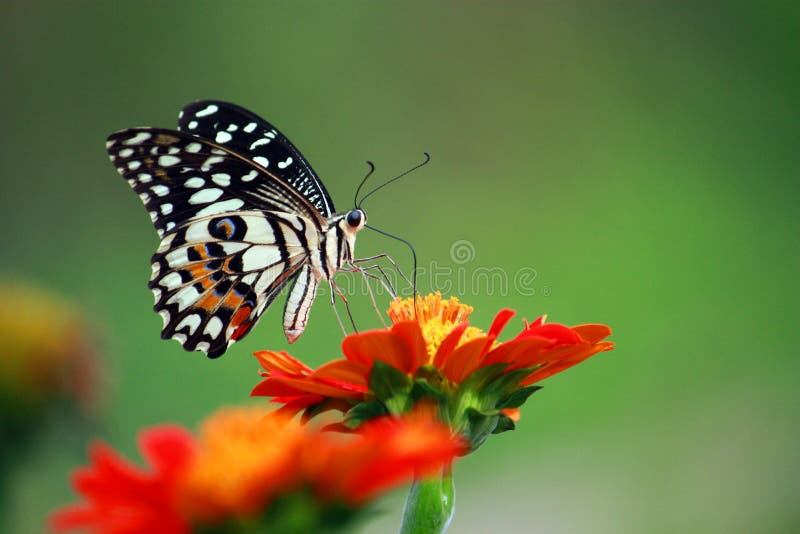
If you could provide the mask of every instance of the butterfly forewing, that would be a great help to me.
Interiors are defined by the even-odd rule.
[[[289,185],[245,157],[204,139],[180,132],[153,128],[135,128],[112,134],[108,139],[107,148],[112,161],[143,201],[156,228],[162,236],[179,224],[195,217],[252,208],[299,214],[313,221],[320,229],[325,221],[314,207]]]
[[[178,124],[179,130],[213,140],[220,145],[242,154],[246,154],[270,172],[276,175],[293,187],[301,194],[326,218],[334,213],[333,204],[328,193],[314,171],[296,147],[270,123],[241,107],[233,104],[217,101],[199,101],[188,105],[181,111]]]

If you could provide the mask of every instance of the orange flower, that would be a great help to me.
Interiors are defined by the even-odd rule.
[[[108,446],[98,442],[90,447],[91,465],[77,470],[72,478],[74,489],[84,497],[85,503],[67,506],[52,514],[49,521],[51,530],[55,532],[66,532],[78,530],[100,534],[139,534],[143,532],[158,532],[162,534],[189,534],[190,525],[180,514],[177,505],[177,489],[179,482],[195,455],[195,444],[192,436],[184,429],[171,425],[162,425],[142,432],[139,441],[139,447],[143,457],[152,466],[144,471],[129,463]]]
[[[141,447],[144,456],[153,466],[152,471],[136,469],[103,444],[92,447],[92,465],[75,473],[74,486],[87,502],[66,507],[51,516],[50,525],[58,533],[82,528],[97,534],[132,534],[142,532],[185,534],[196,528],[213,528],[220,532],[233,531],[245,521],[256,531],[316,531],[326,523],[332,509],[339,520],[351,516],[368,501],[390,487],[442,469],[464,450],[464,445],[429,414],[420,413],[370,422],[356,435],[321,432],[319,428],[301,424],[280,413],[269,413],[257,408],[223,409],[206,420],[197,438],[179,427],[164,425],[142,432]],[[281,515],[286,508],[297,512],[296,506],[303,507],[300,514]]]
[[[328,363],[314,370],[284,352],[260,351],[255,354],[264,369],[264,380],[254,388],[252,395],[271,396],[289,413],[303,411],[310,416],[324,409],[336,409],[346,413],[345,423],[352,427],[374,416],[407,411],[420,399],[432,399],[439,403],[441,416],[470,439],[473,447],[479,445],[489,432],[510,429],[519,417],[518,407],[539,387],[531,385],[572,366],[599,352],[612,349],[614,343],[603,341],[612,332],[607,326],[594,324],[572,327],[544,322],[545,316],[525,326],[511,341],[499,342],[498,336],[513,316],[513,311],[504,309],[497,314],[487,333],[469,325],[467,321],[472,309],[453,298],[444,301],[437,293],[415,299],[398,300],[392,303],[389,312],[393,325],[388,329],[375,330],[347,336],[341,345],[345,358]]]

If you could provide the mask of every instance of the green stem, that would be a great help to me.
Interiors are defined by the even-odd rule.
[[[403,512],[403,516],[399,534],[440,534],[445,532],[449,526],[455,511],[455,492],[451,470],[448,466],[440,476],[414,481],[407,497]]]

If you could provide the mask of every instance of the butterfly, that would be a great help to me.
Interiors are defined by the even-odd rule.
[[[222,355],[230,345],[247,334],[285,286],[292,283],[284,308],[283,331],[291,344],[304,332],[319,283],[328,280],[333,291],[333,275],[353,262],[356,234],[366,226],[366,213],[358,207],[338,214],[322,182],[296,147],[271,124],[246,109],[230,103],[206,100],[189,104],[180,112],[177,130],[143,127],[123,130],[109,135],[106,147],[112,163],[142,200],[162,241],[152,259],[152,275],[148,284],[155,297],[154,308],[163,319],[162,339],[175,339],[188,351],[202,351],[212,358]]]

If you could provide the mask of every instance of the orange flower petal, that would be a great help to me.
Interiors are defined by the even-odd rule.
[[[322,365],[313,373],[313,377],[319,379],[332,379],[340,382],[344,382],[361,387],[366,388],[368,383],[369,369],[366,365],[351,360],[339,359]]]
[[[355,399],[363,396],[363,392],[355,391],[327,384],[314,380],[278,376],[280,377],[271,377],[258,385],[254,391],[267,382],[275,388],[269,390],[266,386],[259,391],[258,395],[269,396],[276,396],[275,392],[267,393],[262,393],[265,391],[281,391],[278,386],[285,386],[288,388],[277,394],[285,396],[290,394],[292,390],[335,398],[351,398]]]
[[[480,366],[480,360],[484,353],[487,345],[492,342],[486,337],[481,337],[469,341],[456,348],[451,354],[441,369],[445,376],[453,382],[460,383],[463,379]]]
[[[415,322],[405,322],[396,324],[392,328],[392,332],[406,340],[409,362],[409,368],[408,373],[412,374],[416,372],[418,368],[428,362],[428,357],[426,343],[421,330],[419,324]]]
[[[552,346],[551,340],[533,337],[529,338],[516,339],[503,343],[490,351],[483,360],[482,366],[486,366],[498,363],[507,363],[512,364],[506,370],[526,367],[525,363],[532,359],[531,355],[540,354],[543,349]]]
[[[463,334],[470,324],[465,321],[454,328],[445,338],[440,345],[435,356],[433,363],[434,367],[439,367],[443,366],[446,360],[457,346]]]
[[[411,368],[411,357],[406,340],[403,336],[390,331],[380,330],[375,330],[347,336],[342,343],[342,350],[347,359],[366,365],[370,370],[374,361],[379,360],[408,374]]]
[[[598,343],[613,333],[608,326],[600,324],[585,324],[573,327],[573,330],[585,340],[590,343]]]
[[[515,311],[508,309],[501,309],[496,315],[489,330],[488,335],[491,339],[496,339],[507,324],[515,314]]]
[[[311,373],[312,369],[300,361],[283,351],[279,352],[265,350],[253,353],[258,360],[263,368],[268,371],[292,375],[306,375]]]

